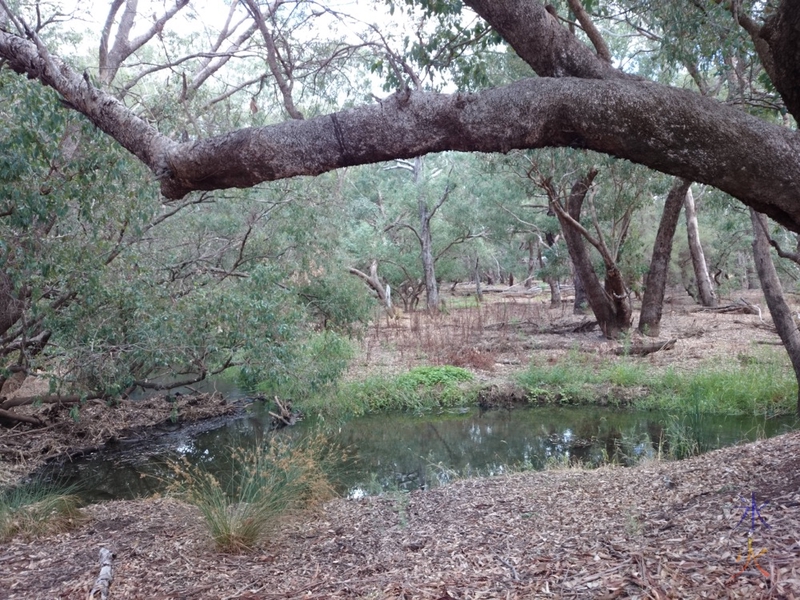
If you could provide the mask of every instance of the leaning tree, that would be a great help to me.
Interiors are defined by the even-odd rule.
[[[578,23],[565,21],[548,5],[536,0],[465,0],[461,2],[406,0],[397,4],[416,5],[429,17],[436,15],[456,33],[431,37],[452,51],[437,54],[431,44],[411,48],[416,54],[441,59],[464,51],[457,34],[480,47],[492,34],[501,37],[531,69],[530,75],[500,87],[460,91],[448,94],[427,89],[404,77],[402,61],[391,62],[394,54],[380,54],[393,67],[397,91],[388,97],[309,118],[295,104],[297,63],[291,61],[286,31],[273,19],[284,0],[263,3],[247,0],[246,5],[252,24],[247,35],[261,34],[267,67],[264,75],[249,83],[260,91],[265,79],[273,80],[290,120],[276,124],[232,130],[191,140],[159,130],[142,112],[130,109],[105,83],[108,70],[121,65],[138,49],[139,38],[126,37],[112,47],[104,36],[98,72],[82,71],[51,51],[34,26],[3,5],[7,25],[0,33],[0,56],[11,69],[56,90],[64,106],[78,112],[139,159],[150,170],[166,200],[180,199],[194,191],[241,187],[302,175],[316,175],[350,165],[411,158],[437,151],[507,152],[516,148],[568,147],[589,149],[631,161],[686,180],[714,186],[792,230],[800,232],[800,135],[779,119],[673,85],[667,85],[619,67],[610,48],[602,42],[578,0],[568,1]],[[751,46],[769,84],[777,91],[788,115],[800,118],[800,0],[757,2],[742,0],[680,1],[686,12],[725,8],[739,28],[740,41]],[[125,1],[126,8],[119,22],[130,33],[136,10],[136,0],[114,0],[107,30]],[[375,26],[376,36],[361,45],[381,51],[382,32]],[[185,97],[191,95],[200,73],[177,90]],[[309,16],[332,10],[317,1]],[[483,20],[465,28],[469,10]],[[158,39],[166,21],[159,20],[151,25]],[[698,18],[696,27],[712,27],[711,21]],[[179,0],[173,10],[183,10],[187,2]],[[343,55],[344,50],[332,52],[331,61]],[[686,64],[689,76],[697,65]],[[153,114],[164,107],[152,106]],[[181,64],[173,58],[171,68]]]

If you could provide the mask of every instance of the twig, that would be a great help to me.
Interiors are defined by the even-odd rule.
[[[514,566],[497,554],[495,554],[495,558],[497,558],[500,562],[511,570],[514,581],[520,581],[520,578]]]

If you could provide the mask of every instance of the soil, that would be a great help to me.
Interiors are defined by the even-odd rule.
[[[228,555],[215,552],[196,509],[168,497],[105,503],[83,508],[87,520],[70,531],[33,539],[16,538],[0,549],[0,595],[9,598],[85,598],[100,570],[98,550],[107,546],[116,553],[112,598],[630,598],[800,598],[800,431],[678,462],[655,461],[630,468],[551,471],[463,481],[438,489],[352,500],[343,498],[285,520],[259,549],[247,555]],[[498,295],[480,309],[456,310],[435,319],[415,314],[397,319],[380,318],[371,327],[349,376],[396,372],[418,364],[454,364],[471,369],[491,388],[507,386],[509,375],[532,360],[550,362],[575,351],[613,361],[621,344],[602,339],[597,331],[570,331],[590,319],[571,315],[571,307],[550,309],[535,297]],[[638,358],[653,368],[695,369],[700,359],[734,362],[779,342],[767,315],[704,312],[676,293],[666,308],[660,340],[677,340],[674,348]],[[89,447],[138,428],[168,420],[173,408],[162,399],[144,406],[109,408],[102,404],[88,406],[77,424],[65,419],[52,421],[46,430],[32,436],[15,430],[0,433],[4,477],[7,481],[42,461],[40,457],[81,440]],[[233,409],[211,397],[178,408],[182,417],[215,415]],[[768,524],[746,518],[740,521],[753,500]],[[647,341],[634,335],[625,343],[634,347]],[[748,534],[752,524],[751,555],[748,560]],[[20,444],[26,438],[46,440]]]

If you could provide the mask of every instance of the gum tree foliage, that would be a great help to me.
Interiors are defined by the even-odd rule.
[[[423,253],[424,228],[420,212],[422,206],[428,218],[432,267],[437,281],[464,279],[471,272],[463,257],[474,255],[474,243],[484,236],[481,199],[472,184],[477,175],[474,171],[478,162],[475,157],[450,153],[427,158],[421,166],[417,161],[392,162],[381,166],[347,170],[349,197],[348,222],[352,223],[345,243],[353,265],[363,280],[374,262],[381,282],[389,285],[395,304],[402,302],[404,310],[416,308],[427,286]]]
[[[127,91],[146,84],[144,52],[157,56],[158,43],[136,47],[129,28],[118,51],[99,55],[123,68],[136,59],[140,68],[129,68],[131,86],[114,89],[95,75],[96,65],[71,58],[37,34],[30,15],[9,12],[7,30],[0,32],[0,53],[9,68],[56,90],[65,106],[80,113],[148,167],[166,200],[181,200],[193,192],[245,187],[302,175],[316,175],[351,165],[405,159],[445,150],[496,152],[557,146],[588,149],[641,164],[664,173],[717,188],[795,231],[800,231],[800,146],[793,120],[800,114],[797,47],[800,42],[800,1],[647,3],[591,2],[589,20],[574,0],[568,2],[575,19],[536,0],[466,0],[462,3],[425,0],[373,4],[374,9],[408,8],[423,16],[428,27],[398,52],[392,48],[380,22],[363,30],[357,42],[341,46],[329,38],[325,58],[312,65],[298,49],[311,45],[297,33],[316,19],[333,17],[338,28],[355,23],[326,2],[277,1],[261,5],[247,1],[247,12],[231,5],[232,20],[250,32],[228,54],[220,44],[211,49],[212,60],[245,55],[244,47],[266,57],[261,76],[247,80],[241,61],[223,78],[223,65],[213,72],[224,83],[205,104],[240,93],[240,107],[249,97],[251,114],[258,115],[261,95],[269,89],[291,120],[276,124],[273,117],[243,128],[246,119],[234,118],[210,124],[186,101],[204,89],[201,54],[183,69],[180,57],[160,57],[161,74],[170,73],[155,100]],[[390,69],[397,92],[379,100],[343,93],[309,111],[298,100],[319,73],[335,73],[347,80],[351,63],[363,64],[368,55],[376,57],[375,70]],[[501,39],[531,68],[528,74],[500,87],[483,87],[481,74],[491,72],[480,59]],[[590,22],[605,19],[653,44],[603,46]],[[452,67],[470,77],[452,77],[461,90],[445,94],[418,73]],[[162,113],[185,113],[187,136],[161,122]],[[169,18],[154,24],[153,42],[162,41],[169,28]],[[671,72],[656,68],[660,54],[674,58]],[[186,7],[180,1],[172,15]]]
[[[342,284],[333,263],[336,255],[336,230],[328,213],[335,209],[336,177],[281,183],[268,189],[205,193],[178,202],[164,203],[139,163],[81,117],[64,108],[50,89],[29,86],[6,68],[0,70],[2,153],[0,157],[0,269],[0,386],[34,371],[49,378],[52,387],[45,396],[0,397],[0,422],[39,421],[15,412],[16,407],[36,401],[74,407],[90,397],[112,399],[137,388],[166,389],[187,382],[195,382],[235,365],[243,384],[307,391],[338,376],[350,351],[343,337],[356,333],[357,321],[366,317],[366,298],[359,288]],[[178,122],[164,110],[163,124]],[[227,117],[224,113],[214,115],[217,126]]]

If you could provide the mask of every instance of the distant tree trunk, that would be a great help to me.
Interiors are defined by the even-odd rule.
[[[429,312],[437,312],[439,307],[438,287],[435,273],[432,238],[430,224],[431,220],[427,204],[422,194],[420,194],[418,201],[420,224],[421,254],[426,292],[426,307]]]
[[[524,284],[526,288],[531,286],[536,268],[536,261],[534,260],[535,256],[541,257],[541,253],[539,249],[539,245],[535,239],[532,237],[526,241],[526,245],[528,252],[527,270],[526,277]],[[542,264],[540,260],[538,264]]]
[[[594,270],[590,254],[584,242],[585,230],[580,230],[580,213],[587,193],[598,171],[592,170],[583,178],[574,183],[566,202],[566,216],[560,208],[556,210],[565,240],[575,269],[584,285],[589,304],[605,336],[610,339],[616,339],[630,327],[632,314],[629,297],[620,272],[610,256],[603,256],[606,272],[605,281],[602,285]]]
[[[800,385],[800,333],[794,320],[792,313],[783,296],[782,287],[772,260],[770,252],[770,245],[766,218],[750,208],[750,213],[754,231],[753,252],[756,268],[767,305],[771,314],[773,322],[788,354],[797,379]],[[800,391],[798,391],[797,410],[800,416]]]
[[[717,306],[717,298],[712,286],[707,267],[700,239],[696,210],[693,196],[690,188],[686,193],[684,203],[685,207],[688,239],[698,292],[701,304],[707,307],[713,307]]]
[[[549,276],[546,280],[550,288],[550,294],[551,298],[550,303],[551,308],[560,307],[561,305],[561,292],[558,278],[551,276]],[[545,242],[548,248],[551,249],[556,245],[558,240],[556,234],[549,231],[545,233]],[[556,216],[552,203],[548,203],[548,209],[547,216],[550,217]],[[543,262],[542,259],[540,252],[540,262]]]
[[[373,290],[378,298],[386,309],[390,316],[395,316],[395,312],[392,305],[390,293],[390,289],[388,285],[384,289],[377,272],[377,261],[373,260],[370,265],[370,272],[367,274],[355,268],[349,268],[348,271],[361,279]]]
[[[664,295],[669,269],[669,265],[674,237],[685,198],[691,185],[690,181],[683,179],[676,179],[667,196],[655,241],[649,269],[645,279],[645,286],[640,315],[638,330],[645,335],[656,337],[660,334],[660,323],[662,316]]]
[[[585,287],[579,273],[573,268],[574,272],[573,275],[574,295],[573,314],[578,315],[582,315],[586,313],[586,308],[588,304],[588,300]]]
[[[476,257],[475,265],[475,269],[476,293],[477,301],[482,303],[483,297],[482,299],[481,279],[479,265],[479,257]]]

